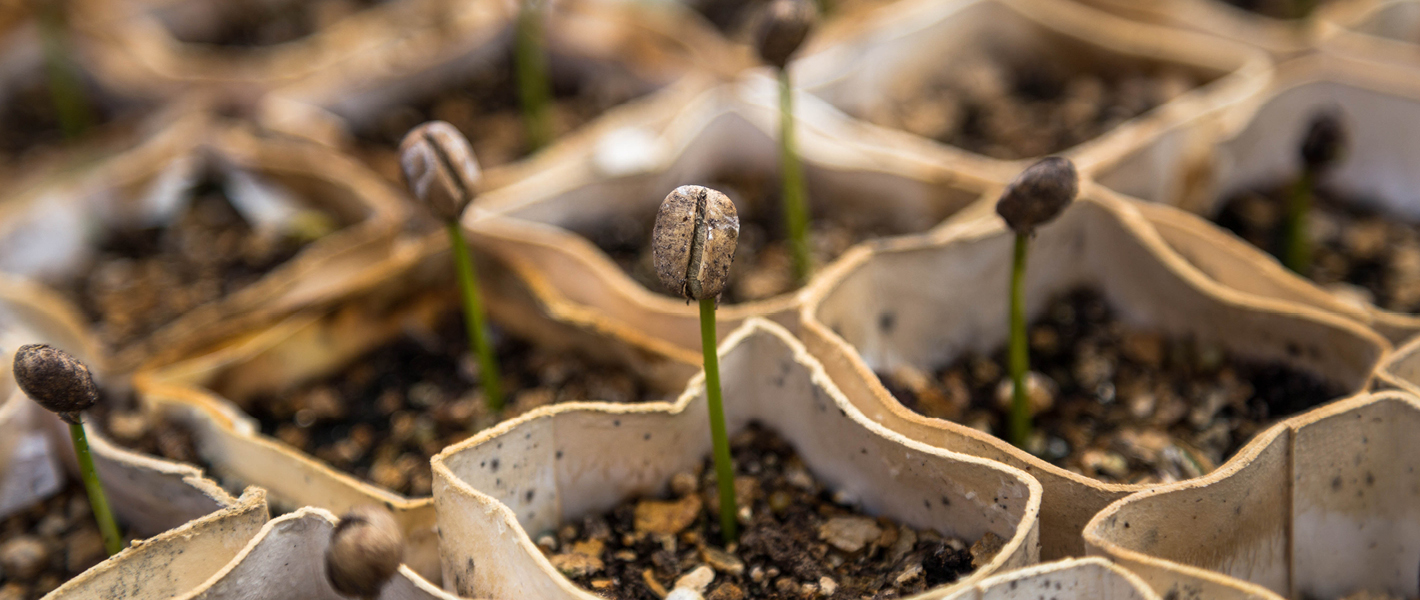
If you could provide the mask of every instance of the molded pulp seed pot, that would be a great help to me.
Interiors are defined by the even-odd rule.
[[[1198,86],[1081,144],[1047,153],[1070,157],[1085,174],[1171,129],[1208,130],[1236,100],[1256,94],[1270,76],[1271,68],[1265,56],[1241,45],[1198,34],[1128,21],[1070,2],[1055,0],[975,0],[943,3],[929,0],[905,0],[867,20],[857,34],[795,62],[793,69],[798,85],[837,108],[837,119],[866,118],[894,108],[893,96],[920,79],[939,73],[958,90],[1012,86],[980,72],[982,61],[1015,69],[1058,63],[1071,75],[1090,74],[1098,81],[1128,70],[1157,73],[1170,70],[1187,75]],[[854,131],[863,143],[921,159],[954,164],[962,171],[978,173],[1004,184],[1032,160],[1000,160],[900,130],[852,119]],[[964,99],[952,105],[931,108],[936,113],[966,110]],[[1028,112],[1003,118],[1014,121],[1035,117]],[[936,90],[919,90],[921,94],[942,93]],[[965,98],[965,91],[947,95]]]
[[[1359,395],[1283,422],[1259,435],[1232,463],[1208,476],[1147,491],[1114,503],[1091,521],[1084,534],[1091,553],[1105,555],[1140,574],[1160,591],[1159,579],[1226,575],[1246,580],[1289,598],[1339,598],[1364,589],[1409,598],[1420,594],[1417,570],[1420,566],[1420,441],[1413,433],[1420,424],[1420,400],[1409,394],[1388,392]]]
[[[1396,348],[1387,358],[1377,376],[1377,389],[1396,389],[1420,396],[1420,337],[1416,337]]]
[[[593,404],[549,406],[500,425],[447,449],[434,459],[435,497],[445,578],[459,594],[503,598],[598,598],[561,576],[533,543],[529,533],[553,529],[563,522],[607,510],[624,499],[659,492],[674,473],[693,469],[711,449],[702,376],[698,376],[674,404],[658,403],[637,406]],[[928,447],[892,433],[866,419],[844,399],[802,345],[777,324],[753,318],[725,340],[720,349],[727,425],[732,434],[756,420],[791,442],[806,466],[826,487],[847,493],[868,511],[910,526],[973,539],[991,531],[1006,541],[1002,550],[977,572],[932,595],[968,586],[997,571],[1036,562],[1039,483],[1013,468]]]
[[[1420,221],[1420,148],[1415,140],[1420,140],[1420,90],[1410,69],[1318,54],[1280,67],[1277,81],[1244,110],[1213,145],[1186,158],[1185,164],[1174,171],[1175,162],[1158,158],[1176,149],[1156,143],[1103,170],[1097,179],[1103,186],[1144,199],[1171,204],[1208,216],[1217,215],[1224,201],[1242,191],[1293,180],[1298,172],[1296,147],[1315,111],[1333,106],[1341,108],[1351,142],[1340,163],[1323,179],[1325,184],[1346,193],[1343,198],[1366,198],[1368,207],[1407,221]],[[1184,224],[1161,231],[1171,245],[1225,284],[1252,293],[1305,303],[1367,321],[1394,342],[1420,330],[1420,316],[1387,311],[1359,300],[1338,298],[1295,276],[1281,275],[1294,281],[1277,284],[1281,271],[1265,253],[1239,241],[1224,242],[1204,224]],[[1155,185],[1162,181],[1176,181],[1179,186]]]
[[[1083,558],[1042,564],[1003,573],[986,579],[969,588],[948,596],[943,600],[1035,600],[1046,595],[1055,600],[1159,600],[1159,596],[1138,576],[1099,558]]]
[[[1322,23],[1321,46],[1329,51],[1361,59],[1414,67],[1414,58],[1420,37],[1420,3],[1414,0],[1374,0],[1347,12],[1343,15],[1329,15]]]
[[[640,128],[624,128],[607,134],[592,154],[558,162],[539,174],[490,193],[464,215],[464,223],[489,251],[515,270],[539,302],[551,312],[592,319],[617,330],[621,336],[653,340],[667,352],[695,365],[701,360],[697,307],[640,285],[585,236],[609,227],[644,226],[648,240],[652,220],[667,192],[684,183],[711,184],[712,178],[766,175],[771,189],[778,190],[778,145],[773,134],[778,118],[773,81],[749,75],[732,86],[721,86],[699,95],[655,134]],[[892,232],[924,231],[977,198],[991,183],[926,161],[900,160],[882,149],[866,148],[845,139],[841,121],[819,127],[824,107],[804,93],[796,99],[799,138],[811,211],[862,220]],[[716,322],[722,337],[749,316],[765,316],[783,323],[792,322],[796,301],[792,292],[738,304],[721,304]],[[772,213],[777,207],[740,205],[741,220],[753,211]]]
[[[1084,0],[1089,4],[1129,18],[1164,25],[1189,29],[1252,45],[1268,52],[1279,59],[1295,56],[1314,46],[1317,33],[1317,23],[1307,23],[1297,19],[1279,19],[1266,16],[1233,6],[1221,0]],[[1375,4],[1377,0],[1331,0],[1315,9],[1314,21],[1326,20],[1329,15],[1345,15]]]
[[[83,598],[122,598],[133,600],[174,598],[198,587],[232,561],[263,527],[270,517],[263,489],[251,488],[231,506],[134,544],[113,557],[74,577],[46,596],[50,600],[77,600]]]
[[[170,365],[136,374],[134,384],[144,403],[152,407],[185,412],[203,457],[221,480],[262,486],[271,492],[273,504],[279,507],[317,506],[341,513],[356,505],[374,502],[388,506],[404,528],[409,544],[405,560],[415,571],[438,580],[433,507],[428,498],[408,498],[356,478],[262,433],[259,423],[236,406],[263,394],[283,394],[336,372],[370,350],[398,337],[415,322],[433,326],[445,312],[457,309],[457,293],[451,289],[451,264],[443,231],[402,247],[386,264],[371,266],[365,291],[345,297],[323,312],[298,314],[273,325],[253,330]],[[516,281],[504,270],[481,256],[478,268],[492,322],[543,348],[573,348],[609,364],[636,369],[653,393],[674,394],[694,372],[693,366],[659,354],[639,342],[615,337],[592,324],[562,320],[515,292]]]
[[[738,67],[721,40],[673,2],[655,6],[573,0],[549,3],[544,38],[548,50],[550,78],[560,86],[588,87],[587,95],[603,94],[641,96],[606,111],[537,152],[533,160],[508,162],[508,157],[480,151],[480,138],[508,138],[494,134],[495,126],[509,123],[507,119],[480,125],[489,131],[463,131],[473,142],[485,175],[478,186],[488,191],[526,176],[539,165],[588,154],[600,138],[616,128],[663,120],[720,77],[728,77]],[[397,138],[387,145],[376,140],[391,119],[407,118],[402,110],[434,103],[442,91],[488,84],[477,78],[505,64],[514,42],[514,22],[502,21],[453,33],[439,45],[364,55],[354,68],[326,71],[283,87],[261,102],[259,120],[267,127],[344,148],[366,159],[388,178],[399,180]],[[429,114],[460,126],[462,112],[436,105]],[[558,122],[558,131],[573,124]],[[483,3],[452,3],[472,7]]]
[[[1144,486],[1104,483],[1051,465],[994,436],[948,421],[923,417],[900,404],[875,376],[904,364],[929,373],[966,352],[985,353],[1005,343],[1011,236],[998,216],[973,209],[978,218],[955,221],[924,237],[907,239],[843,259],[805,298],[801,335],[849,400],[875,420],[913,440],[1018,466],[1040,479],[1046,492],[1042,507],[1042,555],[1049,558],[1079,555],[1084,550],[1078,533],[1091,516],[1106,504]],[[1079,199],[1057,220],[1037,231],[1026,276],[1027,317],[1040,312],[1053,295],[1087,283],[1103,294],[1123,321],[1136,327],[1214,344],[1234,356],[1284,364],[1351,391],[1364,389],[1389,346],[1381,337],[1352,321],[1303,306],[1254,297],[1215,284],[1174,254],[1130,203],[1097,186],[1086,184]]]
[[[216,300],[199,304],[163,323],[155,322],[127,333],[115,333],[107,339],[115,369],[130,370],[142,362],[168,360],[193,347],[323,301],[356,287],[367,264],[386,257],[403,212],[401,200],[377,177],[338,155],[307,144],[258,139],[239,131],[192,120],[181,122],[142,146],[104,161],[77,177],[32,189],[0,206],[0,271],[28,276],[60,288],[89,276],[88,260],[97,257],[103,237],[175,221],[195,194],[188,191],[206,168],[215,172],[242,218],[256,231],[294,227],[303,211],[318,215],[338,228],[305,245],[289,259]]]

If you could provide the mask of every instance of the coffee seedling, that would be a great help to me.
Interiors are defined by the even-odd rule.
[[[1007,186],[997,203],[996,210],[1015,234],[1014,255],[1010,289],[1008,357],[1012,389],[1010,415],[1011,442],[1024,449],[1030,437],[1032,426],[1026,379],[1029,368],[1029,359],[1024,311],[1024,278],[1030,238],[1036,228],[1055,219],[1074,199],[1078,192],[1078,179],[1073,162],[1059,157],[1047,157],[1028,167]]]
[[[726,195],[716,190],[694,185],[678,187],[666,197],[661,205],[654,225],[652,242],[655,269],[665,287],[689,300],[699,300],[700,316],[707,400],[718,489],[721,525],[725,544],[733,542],[737,536],[734,472],[723,410],[716,343],[716,301],[727,282],[739,235],[739,222],[736,207]]]
[[[443,121],[431,121],[418,126],[406,135],[400,146],[401,167],[408,187],[412,195],[425,204],[432,214],[444,223],[462,295],[466,331],[470,346],[480,364],[480,377],[488,408],[496,412],[504,408],[499,366],[489,339],[477,276],[459,218],[475,195],[475,185],[480,175],[479,168],[469,143],[455,127]]]
[[[1347,135],[1340,111],[1334,108],[1320,111],[1313,115],[1299,150],[1302,166],[1301,172],[1292,189],[1287,207],[1287,217],[1284,225],[1282,254],[1284,265],[1296,273],[1305,275],[1310,271],[1312,254],[1307,232],[1311,201],[1317,181],[1339,161],[1347,143]]]
[[[89,127],[92,116],[71,50],[68,23],[68,9],[71,3],[67,0],[48,0],[34,3],[38,11],[36,18],[40,34],[49,91],[63,137],[70,139],[77,137]]]
[[[402,534],[394,518],[386,508],[373,505],[364,505],[353,508],[345,514],[334,528],[325,555],[325,570],[328,581],[337,592],[348,597],[373,600],[397,571],[403,559],[404,543]]]
[[[812,269],[808,235],[808,212],[801,167],[795,145],[791,79],[786,66],[817,22],[818,14],[813,0],[773,0],[766,8],[756,36],[757,50],[762,60],[778,71],[780,110],[780,147],[783,193],[783,210],[791,252],[795,279],[801,285],[806,282]]]
[[[14,357],[13,372],[16,383],[24,393],[42,407],[56,414],[69,425],[82,480],[107,552],[111,556],[122,550],[122,538],[109,506],[107,498],[96,471],[80,414],[94,405],[98,399],[98,392],[88,368],[68,353],[45,344],[30,344],[20,347]]]
[[[521,0],[515,35],[515,66],[522,116],[530,150],[537,150],[549,143],[553,137],[551,107],[551,88],[548,73],[547,58],[543,36],[543,11],[539,5],[543,0]]]

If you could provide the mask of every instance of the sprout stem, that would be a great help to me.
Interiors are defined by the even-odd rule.
[[[81,478],[83,482],[108,555],[112,556],[122,550],[122,538],[110,508],[105,492],[97,474],[83,424],[76,422],[69,425],[80,469]]]
[[[1009,367],[1012,384],[1010,425],[1012,444],[1024,449],[1032,431],[1031,417],[1026,384],[1026,375],[1029,369],[1029,359],[1024,312],[1024,279],[1029,240],[1029,233],[1018,232],[1015,237],[1014,256],[1010,293],[1009,336]]]
[[[787,69],[779,69],[780,92],[781,155],[784,213],[790,247],[793,260],[794,278],[799,285],[806,284],[812,269],[807,233],[808,219],[802,172],[795,145],[791,79]]]
[[[1311,169],[1303,169],[1292,190],[1287,209],[1287,215],[1283,235],[1283,261],[1286,267],[1294,272],[1304,276],[1311,270],[1311,250],[1306,230],[1315,176]]]
[[[550,143],[553,136],[549,102],[551,95],[546,53],[542,37],[542,12],[534,3],[540,0],[522,0],[518,16],[515,45],[516,73],[520,100],[529,149],[535,151]]]
[[[451,244],[451,249],[462,295],[466,330],[471,348],[479,360],[481,380],[488,408],[493,412],[501,411],[504,406],[498,363],[490,344],[476,276],[469,248],[458,221],[447,221],[446,226]]]
[[[737,540],[736,501],[734,483],[734,469],[729,445],[723,408],[716,343],[716,300],[712,296],[699,301],[706,390],[713,448],[713,456],[718,486],[720,513],[723,541],[727,545]]]
[[[90,125],[91,117],[82,85],[78,78],[69,48],[65,10],[66,2],[57,0],[43,3],[38,20],[50,95],[63,136],[67,139],[77,138]]]

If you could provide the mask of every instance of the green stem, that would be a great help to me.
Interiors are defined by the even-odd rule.
[[[1029,239],[1029,233],[1017,233],[1015,238],[1014,255],[1010,294],[1009,337],[1009,367],[1012,384],[1011,413],[1010,424],[1012,444],[1024,449],[1031,434],[1032,424],[1025,376],[1029,370],[1029,359],[1024,311],[1024,279]]]
[[[1313,189],[1314,174],[1308,169],[1304,169],[1294,186],[1289,201],[1284,231],[1283,248],[1283,260],[1285,267],[1305,277],[1310,270],[1311,262],[1311,251],[1307,233],[1307,223]]]
[[[84,427],[81,423],[70,423],[70,429],[83,482],[108,555],[112,556],[122,550],[122,538],[112,513],[105,493],[96,471]]]
[[[723,540],[726,546],[737,539],[736,502],[734,483],[734,469],[729,445],[723,408],[716,343],[716,299],[704,298],[699,301],[706,390],[712,438],[713,452],[719,495],[720,516]]]
[[[470,345],[480,363],[480,376],[488,408],[495,412],[501,411],[504,406],[499,368],[489,340],[476,276],[469,248],[461,227],[457,221],[447,221],[446,226],[451,244],[451,249],[462,295],[466,330]]]
[[[793,108],[792,103],[792,87],[789,72],[782,68],[779,73],[780,93],[780,123],[781,159],[784,211],[786,226],[793,262],[794,276],[797,283],[803,286],[807,281],[812,269],[807,231],[808,219],[802,172],[795,145]]]
[[[91,124],[91,116],[81,83],[68,48],[65,2],[61,0],[44,2],[38,20],[50,95],[62,133],[67,140],[78,137]]]
[[[535,151],[550,143],[553,136],[550,107],[550,84],[548,76],[547,57],[542,38],[542,12],[534,4],[537,0],[522,0],[518,18],[515,43],[516,71],[522,113],[530,150]]]

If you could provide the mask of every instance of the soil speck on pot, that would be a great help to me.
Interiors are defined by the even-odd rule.
[[[719,546],[719,526],[713,469],[707,457],[697,474],[683,473],[672,478],[674,498],[632,498],[602,515],[589,516],[560,528],[555,543],[550,535],[539,536],[539,546],[556,567],[580,586],[608,597],[630,600],[659,600],[676,587],[690,587],[709,599],[893,598],[906,596],[955,581],[991,559],[1001,549],[1000,538],[990,534],[968,549],[966,542],[928,530],[915,530],[884,518],[865,515],[857,505],[835,502],[833,493],[814,479],[787,441],[755,422],[730,440],[737,470],[736,497],[742,509],[740,543],[728,549]]]

